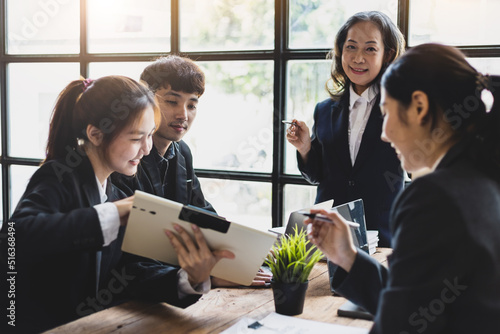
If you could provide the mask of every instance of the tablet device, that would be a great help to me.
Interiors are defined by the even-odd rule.
[[[356,200],[342,204],[331,209],[336,211],[345,219],[349,221],[355,222],[359,224],[359,228],[353,229],[352,227],[351,232],[352,236],[355,247],[359,248],[368,253],[369,249],[367,239],[366,225],[365,218],[363,201],[361,198]],[[328,260],[328,265],[330,281],[331,282],[336,271],[338,267],[337,265],[329,261]],[[332,292],[335,293],[334,289],[330,288]]]
[[[276,239],[276,234],[256,229],[229,221],[211,212],[192,206],[179,203],[140,191],[136,191],[122,246],[123,251],[171,264],[178,265],[177,255],[164,231],[166,229],[175,233],[172,223],[176,223],[182,227],[194,238],[190,224],[195,224],[200,227],[210,249],[215,250],[227,249],[235,254],[235,259],[221,259],[212,270],[211,275],[242,285],[250,285]]]
[[[287,234],[285,235],[293,235],[295,228],[301,229],[305,229],[304,221],[306,217],[298,212],[304,211],[308,211],[312,209],[328,209],[332,208],[334,201],[333,199],[330,200],[326,201],[316,204],[311,207],[306,208],[292,212],[289,217],[287,224],[284,226],[272,228],[268,230],[279,235]]]
[[[312,207],[292,212],[289,217],[289,219],[284,232],[285,235],[293,235],[296,228],[299,232],[302,230],[308,230],[304,222],[306,217],[299,212],[305,211],[309,211],[311,209],[323,209],[327,210],[332,208],[334,200],[332,199],[327,201],[316,204]],[[315,245],[311,241],[307,245],[307,250],[308,250]],[[322,260],[326,262],[326,256],[323,255]]]
[[[359,199],[335,207],[331,210],[335,210],[346,220],[358,223],[360,228],[351,229],[353,242],[356,247],[368,253],[369,251],[365,218],[363,200]],[[337,312],[339,316],[372,320],[373,316],[361,307],[355,304],[350,301],[346,301],[343,305],[340,306]],[[328,266],[330,282],[332,281],[334,274],[338,267],[338,266],[328,260]],[[331,290],[334,294],[336,293],[330,283]]]

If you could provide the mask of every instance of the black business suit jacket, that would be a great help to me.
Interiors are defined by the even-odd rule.
[[[306,164],[297,152],[298,166],[303,175],[310,183],[318,185],[316,203],[334,199],[334,205],[338,205],[362,198],[364,203],[367,228],[371,230],[379,230],[380,246],[390,246],[389,215],[391,206],[398,193],[403,189],[404,177],[399,160],[393,148],[387,143],[380,140],[383,120],[379,107],[380,95],[377,96],[376,101],[368,120],[354,166],[351,162],[348,139],[349,115],[349,90],[347,90],[338,101],[328,99],[317,104],[314,113],[314,125],[312,129],[312,141]]]
[[[113,173],[112,178],[114,184],[130,196],[136,189],[165,198],[187,205],[192,205],[207,210],[215,212],[215,210],[209,202],[205,200],[200,183],[194,171],[192,155],[189,147],[183,140],[172,143],[175,155],[171,160],[167,173],[174,173],[175,184],[170,186],[176,188],[169,197],[164,191],[164,183],[169,177],[164,177],[164,182],[161,181],[160,169],[154,155],[159,153],[154,146],[149,155],[142,158],[135,176],[131,177],[117,173]]]
[[[10,220],[15,223],[17,276],[16,281],[16,329],[18,333],[36,332],[50,328],[116,304],[129,298],[141,298],[154,301],[162,301],[184,307],[194,303],[200,296],[189,296],[179,301],[177,289],[177,268],[164,265],[158,262],[120,252],[125,228],[120,228],[118,238],[108,246],[103,247],[103,236],[97,213],[93,206],[101,202],[94,172],[89,160],[81,156],[79,161],[74,161],[69,165],[63,160],[50,161],[42,165],[31,178],[26,190]],[[125,195],[109,182],[106,192],[110,202]],[[1,232],[6,233],[7,226],[5,224]],[[6,248],[3,242],[2,251]]]
[[[370,333],[499,333],[500,329],[500,188],[498,182],[489,177],[483,170],[484,166],[469,158],[467,143],[459,143],[447,153],[434,172],[415,180],[396,201],[391,216],[391,228],[393,235],[393,254],[388,258],[389,270],[381,266],[363,252],[359,252],[351,271],[347,274],[342,269],[336,272],[332,284],[335,290],[375,314],[375,324]]]

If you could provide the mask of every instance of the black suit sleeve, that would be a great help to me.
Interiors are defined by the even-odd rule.
[[[373,315],[377,312],[377,307],[380,294],[387,282],[388,272],[386,268],[381,265],[375,260],[369,256],[366,252],[359,250],[357,254],[355,262],[349,273],[345,272],[341,267],[337,269],[332,280],[332,287],[340,294],[354,303],[361,306]]]
[[[466,272],[471,266],[472,247],[458,206],[442,188],[424,178],[415,180],[397,203],[393,218],[394,224],[394,251],[389,260],[390,274],[387,287],[381,295],[378,313],[375,319],[376,325],[374,333],[388,333],[395,330],[404,330],[411,332],[441,333],[447,322],[448,313],[453,305],[451,301],[456,298],[457,291],[467,279]]]
[[[212,212],[217,213],[216,212],[212,205],[205,199],[201,189],[201,185],[196,175],[193,172],[192,183],[192,191],[190,204]]]
[[[402,332],[415,333],[441,333],[447,322],[447,317],[457,296],[462,293],[467,281],[466,270],[473,265],[470,240],[466,235],[465,225],[460,216],[459,209],[447,193],[441,188],[423,178],[415,181],[402,195],[396,204],[393,216],[394,228],[394,252],[389,258],[390,271],[387,279],[383,279],[368,261],[359,261],[359,255],[351,273],[345,276],[338,292],[345,292],[347,297],[376,313],[372,333],[398,333]],[[370,287],[357,290],[352,287],[359,287],[363,282]],[[373,288],[380,296],[365,290]]]
[[[82,250],[97,249],[103,246],[103,237],[96,209],[91,207],[75,209],[74,201],[78,201],[80,196],[70,190],[72,188],[59,181],[57,177],[49,170],[51,166],[42,166],[33,176],[10,221],[15,223],[16,242],[19,256],[34,261],[47,255]]]
[[[126,287],[126,293],[128,293],[129,297],[151,301],[160,302],[165,302],[171,305],[184,308],[189,306],[197,301],[202,295],[188,295],[179,300],[178,291],[178,281],[177,274],[180,268],[161,263],[161,262],[127,253],[123,253],[121,261],[121,272],[130,282]]]
[[[186,180],[188,184],[188,204],[216,213],[215,209],[213,207],[205,198],[201,188],[201,185],[194,171],[191,151],[188,145],[185,142],[181,141],[179,143],[179,149],[181,153],[185,160],[187,175],[190,181]],[[177,180],[179,182],[183,180]]]

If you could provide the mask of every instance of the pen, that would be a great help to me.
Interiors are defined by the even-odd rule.
[[[299,213],[310,218],[326,222],[332,223],[332,221],[327,217],[321,214],[309,213],[311,212],[303,211],[298,211],[298,213]],[[360,227],[359,223],[352,222],[350,221],[346,221],[349,226],[354,228],[358,228]]]
[[[299,125],[295,122],[286,120],[283,120],[282,123],[287,124],[298,126]]]

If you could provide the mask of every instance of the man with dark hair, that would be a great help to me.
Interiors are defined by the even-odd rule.
[[[129,177],[116,173],[112,176],[114,184],[128,194],[132,195],[135,190],[140,190],[187,205],[192,205],[206,210],[215,211],[211,204],[204,198],[199,181],[194,171],[191,152],[188,146],[182,139],[189,129],[196,115],[199,97],[205,92],[205,76],[201,69],[190,59],[171,55],[160,58],[146,67],[141,75],[141,80],[147,83],[150,89],[155,93],[158,100],[161,113],[161,124],[153,135],[153,146],[149,155],[143,157],[138,167],[135,177]],[[265,285],[270,282],[271,276],[263,272],[258,272],[251,285]],[[217,278],[212,278],[212,285],[217,286],[232,286],[236,284]]]
[[[138,167],[136,177],[126,177],[114,175],[113,181],[120,188],[130,193],[137,189],[184,204],[188,204],[215,212],[211,204],[205,200],[199,181],[193,169],[192,156],[190,149],[182,139],[189,129],[196,116],[198,101],[199,97],[204,93],[205,77],[200,68],[190,59],[177,56],[166,56],[158,59],[146,67],[141,75],[141,80],[147,83],[150,88],[156,95],[162,115],[161,124],[153,136],[153,146],[149,155],[144,157]]]

